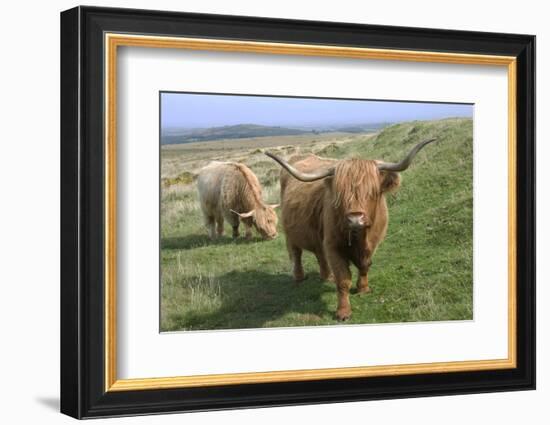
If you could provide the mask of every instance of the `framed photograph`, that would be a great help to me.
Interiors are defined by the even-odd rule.
[[[534,36],[121,9],[78,7],[61,13],[61,191],[62,195],[61,362],[61,412],[80,418],[535,389],[535,233]]]

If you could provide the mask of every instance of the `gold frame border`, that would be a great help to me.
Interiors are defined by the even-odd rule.
[[[365,377],[490,370],[515,368],[517,364],[516,341],[517,336],[516,307],[516,254],[517,250],[516,213],[516,58],[512,56],[501,56],[436,52],[346,47],[323,45],[294,44],[210,39],[169,37],[105,33],[105,40],[105,179],[105,377],[105,391],[126,391],[243,384]],[[116,237],[117,233],[116,224],[116,144],[117,50],[119,46],[200,50],[329,57],[481,65],[506,66],[508,73],[508,357],[504,359],[354,367],[224,374],[168,377],[163,378],[117,379],[116,366]]]

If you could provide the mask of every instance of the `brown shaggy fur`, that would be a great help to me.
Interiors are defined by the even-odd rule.
[[[349,299],[349,291],[352,285],[349,264],[353,263],[359,269],[359,277],[357,287],[359,293],[369,292],[367,273],[372,261],[372,256],[380,242],[385,238],[388,219],[385,193],[398,187],[400,183],[399,174],[392,172],[379,172],[375,161],[357,159],[341,160],[325,159],[312,155],[306,158],[291,158],[289,162],[301,171],[309,172],[322,168],[335,167],[335,176],[305,184],[297,180],[284,170],[281,171],[282,224],[286,235],[287,248],[293,264],[294,279],[301,282],[305,277],[301,261],[302,250],[314,252],[319,264],[321,277],[325,279],[334,279],[337,286],[338,298],[337,319],[347,320],[351,314]],[[347,215],[351,213],[361,213],[365,215],[367,226],[357,231],[348,228]]]
[[[265,239],[274,238],[277,234],[276,228],[277,224],[277,216],[272,206],[263,202],[261,186],[255,174],[245,164],[213,161],[200,171],[198,177],[198,186],[201,208],[211,238],[216,238],[215,223],[217,227],[217,234],[222,235],[224,219],[230,223],[233,229],[233,238],[239,235],[238,229],[241,219],[247,228],[246,237],[251,238],[251,227],[254,226],[260,235]],[[249,213],[253,213],[249,217],[242,216]]]

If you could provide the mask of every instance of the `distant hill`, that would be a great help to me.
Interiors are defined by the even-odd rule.
[[[163,132],[161,139],[161,144],[177,144],[225,139],[232,139],[258,137],[278,136],[299,135],[311,133],[311,131],[289,128],[274,126],[268,126],[248,124],[233,125],[201,129],[185,130],[171,129]]]
[[[375,132],[380,130],[392,124],[391,123],[381,122],[382,123],[364,124],[360,124],[334,127],[335,131],[350,133],[364,133]]]

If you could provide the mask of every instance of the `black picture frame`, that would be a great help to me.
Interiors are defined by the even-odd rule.
[[[76,418],[81,418],[321,403],[535,389],[535,37],[531,35],[474,32],[246,17],[90,7],[78,7],[61,12],[61,412]],[[517,367],[513,369],[287,382],[131,391],[105,392],[104,296],[104,180],[105,174],[104,153],[104,36],[106,32],[129,33],[288,43],[513,56],[517,59]]]

